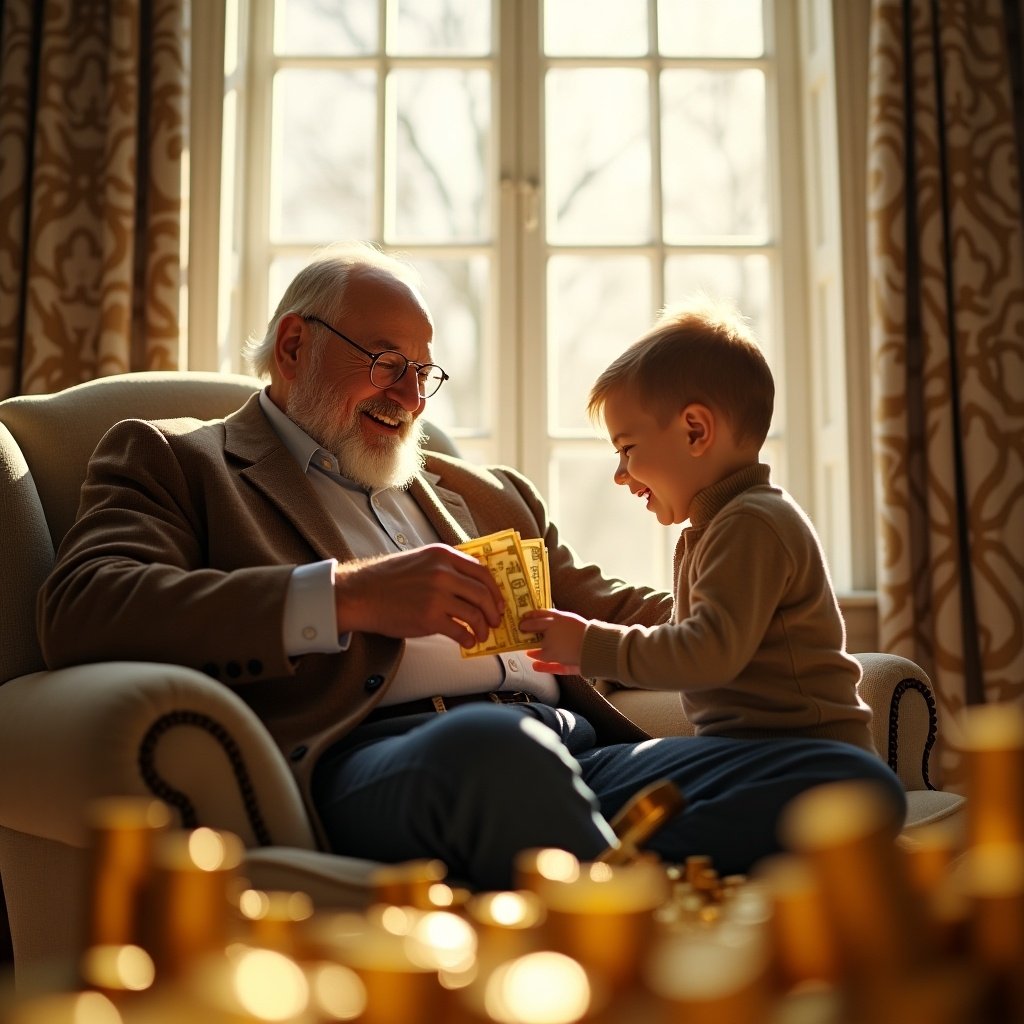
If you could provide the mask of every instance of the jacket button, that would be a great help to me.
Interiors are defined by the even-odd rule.
[[[308,751],[308,747],[305,745],[299,745],[289,752],[289,760],[293,762],[298,762],[305,756]]]
[[[231,678],[236,679],[240,677],[242,673],[242,669],[240,663],[233,661],[227,663],[225,668],[226,674]]]
[[[384,680],[383,676],[375,673],[366,679],[364,685],[365,690],[369,692],[373,692],[381,686]]]
[[[218,665],[214,663],[207,663],[202,666],[202,671],[213,679],[218,679],[220,676],[220,669]]]
[[[263,666],[261,661],[257,659],[251,659],[247,664],[247,668],[250,675],[259,676],[263,670]]]

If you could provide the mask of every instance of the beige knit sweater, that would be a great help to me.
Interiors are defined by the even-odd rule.
[[[845,652],[845,628],[817,536],[807,515],[785,491],[769,483],[769,466],[757,463],[698,493],[690,508],[690,526],[682,531],[674,559],[675,604],[672,622],[657,626],[627,626],[600,622],[590,623],[585,634],[580,668],[585,676],[613,679],[631,687],[680,691],[685,714],[699,735],[750,737],[798,736],[839,739],[873,751],[869,726],[871,710],[857,694],[860,664]]]

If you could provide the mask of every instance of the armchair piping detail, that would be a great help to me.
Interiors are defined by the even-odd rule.
[[[259,805],[253,782],[238,746],[225,727],[209,716],[195,711],[183,709],[164,714],[156,720],[143,737],[139,752],[139,767],[143,780],[154,795],[179,811],[183,828],[196,828],[201,824],[198,813],[188,795],[172,786],[162,777],[155,763],[157,746],[162,737],[177,726],[192,726],[203,730],[219,743],[229,761],[232,773],[237,784],[247,820],[257,841],[260,846],[272,846],[273,842]]]
[[[925,789],[936,790],[929,777],[929,763],[931,751],[935,743],[937,734],[937,713],[935,700],[930,688],[918,679],[904,678],[895,687],[890,701],[887,760],[889,767],[898,774],[898,727],[900,703],[907,690],[914,690],[921,694],[926,704],[928,715],[928,732],[922,753],[921,771]]]

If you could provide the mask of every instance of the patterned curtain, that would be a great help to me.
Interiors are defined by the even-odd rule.
[[[947,740],[939,759],[948,789],[963,786],[963,767],[958,753],[960,712],[966,704],[1020,701],[1024,695],[1024,224],[1023,219],[1020,0],[873,0],[869,150],[869,229],[875,446],[878,488],[880,636],[881,648],[913,659],[928,671],[938,692],[940,733]]]
[[[181,183],[187,112],[186,19],[188,0],[0,0],[0,399],[16,394],[49,392],[99,376],[132,370],[177,368],[179,345]]]

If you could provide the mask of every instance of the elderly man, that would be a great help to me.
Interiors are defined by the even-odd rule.
[[[421,452],[419,416],[448,375],[434,362],[432,321],[410,266],[361,243],[325,250],[290,283],[263,339],[250,342],[246,355],[270,385],[225,420],[126,421],[110,429],[93,454],[77,520],[40,595],[38,624],[50,667],[114,658],[182,663],[202,670],[235,690],[260,716],[292,766],[325,846],[340,853],[391,862],[422,857],[441,858],[454,878],[484,889],[510,886],[515,853],[527,847],[558,846],[590,859],[616,840],[607,822],[632,794],[654,780],[671,777],[685,794],[687,808],[657,834],[650,846],[668,860],[709,853],[722,872],[742,871],[776,849],[777,813],[792,796],[820,783],[847,778],[874,779],[900,807],[904,797],[897,779],[880,760],[850,746],[822,740],[651,739],[613,708],[588,680],[543,674],[518,654],[463,659],[458,645],[472,646],[500,622],[503,596],[485,568],[454,545],[507,527],[547,542],[554,604],[588,618],[653,625],[670,617],[670,595],[606,578],[563,543],[535,487],[510,468],[478,468],[460,460]]]

